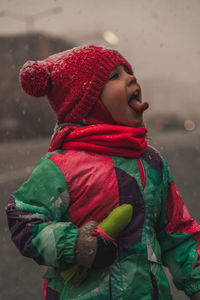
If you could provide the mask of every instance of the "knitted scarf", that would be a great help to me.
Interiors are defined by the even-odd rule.
[[[147,144],[145,137],[147,132],[146,128],[142,127],[131,127],[119,125],[101,124],[97,124],[88,126],[80,127],[72,125],[67,125],[60,129],[54,134],[49,147],[50,152],[54,151],[57,149],[80,150],[88,151],[106,155],[114,156],[118,156],[131,157],[137,158],[146,150]]]

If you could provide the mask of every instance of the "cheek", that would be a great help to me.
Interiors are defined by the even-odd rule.
[[[114,101],[113,100],[111,89],[105,87],[100,97],[102,102],[104,105],[109,111],[110,107],[112,107]]]
[[[102,104],[103,102],[105,106],[109,106],[116,105],[116,103],[120,104],[120,100],[122,97],[122,92],[120,88],[117,84],[110,84],[106,86],[105,86],[102,92],[101,96]]]
[[[102,102],[107,109],[111,114],[113,117],[113,114],[116,114],[119,110],[120,112],[121,106],[121,101],[118,100],[120,99],[117,99],[116,95],[112,93],[113,94],[104,94],[102,98]]]
[[[109,84],[105,85],[103,90],[101,94],[101,100],[104,105],[110,113],[114,119],[120,115],[128,112],[125,112],[126,108],[127,109],[125,104],[126,98],[124,89],[120,84],[119,82],[109,82]]]

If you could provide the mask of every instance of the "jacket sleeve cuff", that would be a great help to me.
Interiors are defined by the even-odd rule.
[[[62,234],[61,235],[58,233],[58,237],[60,235],[60,236],[59,241],[56,241],[57,247],[57,259],[58,263],[61,268],[65,268],[68,264],[73,263],[75,263],[75,249],[77,237],[79,232],[79,228],[76,228],[71,226],[70,230],[68,225],[66,229],[65,227],[66,235]],[[58,228],[58,231],[61,230],[62,230],[62,228]]]

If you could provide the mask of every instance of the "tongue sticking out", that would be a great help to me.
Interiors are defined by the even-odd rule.
[[[148,102],[139,103],[141,102],[134,100],[133,100],[129,102],[129,106],[137,112],[141,113],[147,109],[148,109],[149,105]]]

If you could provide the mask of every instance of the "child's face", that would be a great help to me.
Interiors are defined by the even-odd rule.
[[[139,85],[136,80],[135,76],[129,73],[124,66],[120,65],[113,69],[110,74],[108,79],[102,91],[101,96],[102,103],[103,103],[110,113],[112,117],[117,123],[125,125],[130,126],[138,127],[143,125],[143,112],[149,107],[147,102],[142,103],[141,90]]]

